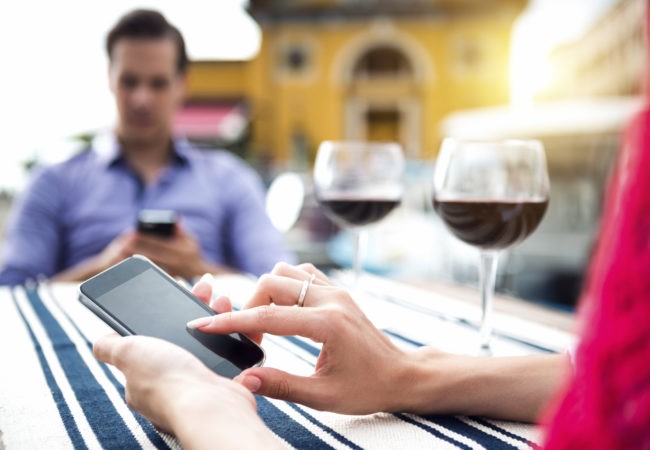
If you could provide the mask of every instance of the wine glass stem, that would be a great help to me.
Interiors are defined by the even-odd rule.
[[[360,278],[362,270],[362,265],[366,250],[367,244],[367,234],[366,230],[362,229],[353,229],[354,247],[353,272],[354,274],[354,283],[357,284]]]
[[[498,251],[481,251],[480,256],[480,277],[481,309],[482,307],[480,326],[480,337],[481,349],[485,350],[489,350],[492,331],[491,314],[492,316],[492,305],[498,261]]]

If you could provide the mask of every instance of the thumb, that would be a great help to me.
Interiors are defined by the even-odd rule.
[[[265,367],[250,368],[243,372],[234,379],[253,393],[277,399],[300,403],[308,405],[318,403],[318,397],[325,391],[317,388],[317,380],[311,377],[298,376],[277,369]]]

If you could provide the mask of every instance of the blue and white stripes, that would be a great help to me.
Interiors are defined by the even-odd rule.
[[[127,407],[124,400],[124,379],[118,371],[94,360],[91,342],[111,330],[79,303],[75,283],[0,290],[0,353],[3,362],[0,371],[0,429],[6,449],[55,448],[181,448],[173,437],[156,431],[150,423]],[[491,449],[531,449],[538,438],[538,431],[534,426],[466,417],[435,417],[382,413],[369,416],[348,416],[313,410],[300,405],[258,397],[258,411],[266,423],[289,447],[339,449],[390,448]],[[438,333],[453,333],[459,337],[475,330],[446,316],[433,314],[423,305],[386,296],[359,300],[360,304],[386,335],[403,348],[412,349],[435,340]],[[263,344],[267,353],[267,364],[300,374],[312,372],[319,351],[318,345],[301,338],[268,336]],[[497,336],[498,344],[509,354],[553,351],[564,344],[541,346],[534,342],[521,342],[522,337]],[[219,277],[214,285],[223,293],[228,293],[235,302],[245,299],[253,283],[243,277]]]
[[[128,408],[125,403],[123,386],[113,371],[93,357],[90,341],[46,288],[15,288],[12,293],[12,300],[17,314],[29,336],[45,381],[51,392],[51,400],[44,394],[35,407],[50,400],[54,403],[63,429],[58,431],[61,436],[67,435],[69,442],[61,441],[60,448],[180,448],[173,438],[158,434],[148,422]],[[2,427],[6,446],[10,448],[7,441],[13,438],[11,430]],[[59,423],[51,417],[48,426],[58,427]],[[50,444],[44,442],[42,447],[53,448]],[[29,348],[25,346],[20,353],[28,352]],[[31,432],[38,433],[38,429]],[[20,360],[22,355],[17,355]]]
[[[452,417],[420,416],[409,414],[376,414],[369,416],[345,416],[312,410],[303,406],[289,404],[304,417],[293,414],[292,419],[306,426],[313,424],[312,428],[332,435],[333,443],[327,443],[335,448],[392,448],[489,449],[527,449],[534,448],[537,435],[535,428],[524,424],[514,424],[469,417]],[[309,368],[302,367],[298,364],[285,363],[278,366],[294,365],[293,371],[297,373],[308,373],[313,369],[318,353],[317,347],[301,338],[287,337],[267,337],[265,347],[272,350],[275,360],[279,361],[280,353],[287,352],[287,359],[298,353],[300,362]],[[274,400],[266,400],[271,403],[287,405],[287,403]],[[293,347],[286,344],[290,340]],[[297,339],[302,342],[296,344]],[[312,361],[308,361],[311,355]]]

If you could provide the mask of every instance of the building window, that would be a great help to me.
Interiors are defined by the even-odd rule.
[[[387,46],[381,46],[369,50],[360,58],[354,68],[354,78],[395,78],[410,77],[413,71],[410,62],[402,52],[395,48]]]
[[[476,42],[470,41],[465,41],[459,46],[458,53],[459,64],[463,67],[471,70],[480,67],[483,55],[479,47]]]
[[[285,65],[293,72],[299,72],[305,68],[307,61],[307,54],[304,48],[298,47],[293,47],[289,49],[286,55],[287,60]]]
[[[311,53],[310,48],[308,45],[301,43],[288,43],[280,47],[278,53],[278,60],[279,72],[285,76],[304,76],[310,72],[311,60]]]
[[[464,37],[458,37],[452,41],[453,49],[453,59],[451,67],[455,76],[464,77],[490,76],[496,65],[490,59],[494,53],[489,50],[494,48],[490,39],[473,36],[471,37],[468,36]]]

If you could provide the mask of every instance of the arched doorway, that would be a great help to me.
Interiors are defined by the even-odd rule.
[[[409,54],[396,44],[381,42],[367,43],[365,47],[358,52],[352,62],[345,89],[346,101],[346,138],[375,141],[391,141],[400,142],[408,156],[417,156],[420,152],[420,108],[416,90],[417,78],[413,61]]]

